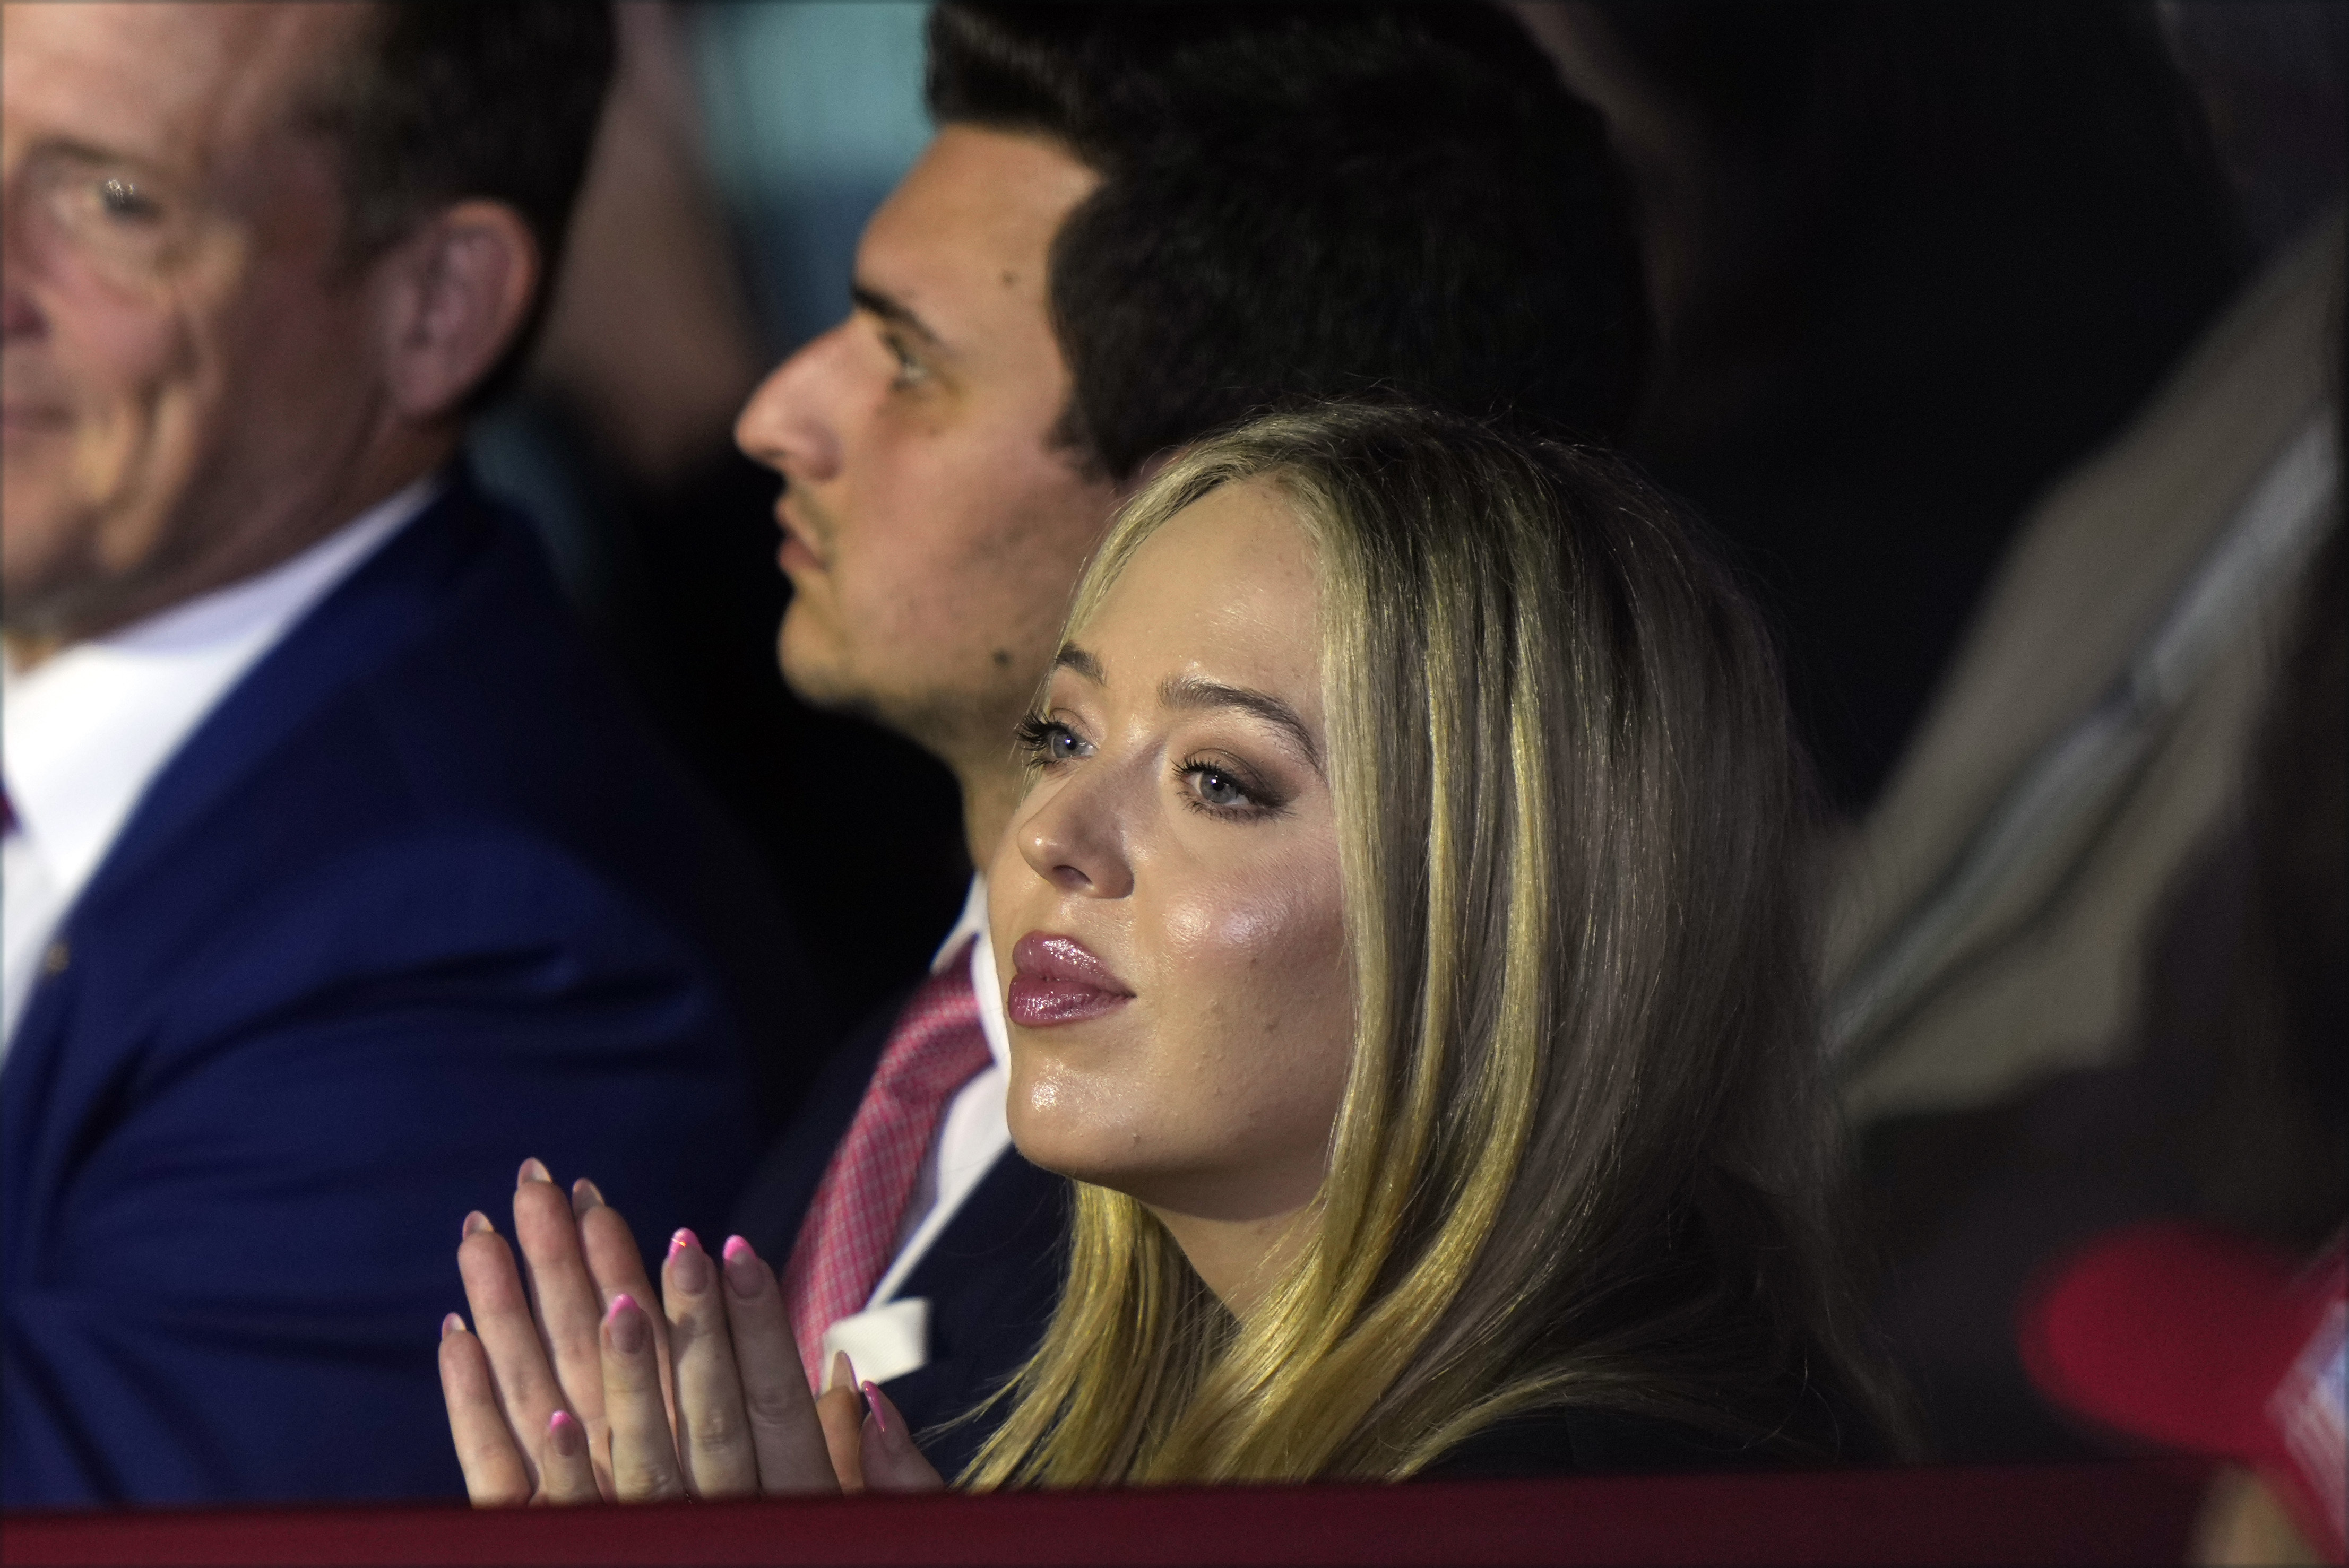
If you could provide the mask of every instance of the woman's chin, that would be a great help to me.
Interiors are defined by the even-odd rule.
[[[1006,1110],[1013,1145],[1030,1164],[1076,1181],[1123,1191],[1132,1173],[1131,1154],[1136,1140],[1130,1130],[1123,1134],[1076,1114],[1062,1087],[1049,1078],[1025,1091],[1016,1082]]]
[[[1071,1180],[1096,1185],[1114,1185],[1111,1162],[1103,1159],[1099,1140],[1050,1117],[1024,1114],[1015,1102],[1008,1118],[1012,1142],[1022,1157],[1039,1168]]]

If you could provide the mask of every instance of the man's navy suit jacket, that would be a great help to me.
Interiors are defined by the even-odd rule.
[[[1004,1150],[905,1278],[895,1297],[928,1300],[928,1359],[923,1367],[882,1384],[916,1434],[926,1457],[952,1480],[1006,1412],[998,1403],[977,1420],[960,1420],[1005,1384],[1035,1349],[1058,1302],[1064,1270],[1070,1187],[1065,1180],[1031,1165],[1013,1149]],[[781,1272],[827,1162],[854,1117],[904,998],[881,1010],[832,1055],[789,1130],[771,1147],[737,1210],[735,1228]]]
[[[467,1210],[504,1221],[518,1161],[537,1154],[563,1179],[591,1171],[613,1203],[661,1227],[720,1222],[757,1155],[752,1057],[792,1051],[801,981],[779,915],[729,837],[636,725],[571,626],[527,527],[459,480],[257,663],[165,767],[63,923],[0,1075],[0,1307],[5,1308],[0,1497],[7,1506],[462,1494],[436,1377],[439,1322],[464,1303],[453,1255]]]

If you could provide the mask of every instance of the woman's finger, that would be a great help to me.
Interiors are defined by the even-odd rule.
[[[577,1505],[600,1502],[604,1498],[590,1454],[590,1439],[584,1423],[568,1411],[557,1410],[551,1418],[541,1449],[540,1470],[542,1482],[538,1501],[554,1505]]]
[[[877,1385],[867,1380],[862,1387],[869,1410],[861,1433],[861,1470],[867,1491],[892,1492],[942,1491],[947,1482],[918,1449],[902,1415]]]
[[[535,1439],[554,1410],[563,1407],[562,1394],[548,1362],[512,1253],[485,1215],[476,1212],[467,1216],[457,1258],[480,1346],[486,1353],[488,1375],[511,1433],[531,1435],[531,1440],[521,1444],[535,1491]]]
[[[467,1332],[461,1317],[451,1312],[444,1321],[439,1356],[440,1373],[453,1439],[471,1503],[478,1507],[520,1505],[532,1500],[534,1480],[498,1400],[486,1354],[478,1337]]]
[[[864,1491],[861,1456],[861,1426],[865,1414],[852,1364],[844,1352],[835,1352],[823,1392],[814,1401],[829,1460],[841,1491],[853,1494]]]
[[[534,1157],[522,1165],[513,1199],[513,1217],[523,1279],[534,1309],[535,1326],[559,1387],[564,1406],[585,1424],[591,1453],[600,1438],[603,1425],[601,1357],[598,1332],[605,1305],[584,1258],[571,1202]]]
[[[593,1182],[583,1179],[574,1186],[574,1201],[580,1247],[600,1298],[601,1309],[607,1314],[611,1303],[623,1293],[642,1305],[658,1300],[630,1228],[617,1211],[608,1206]],[[675,1422],[665,1315],[656,1311],[650,1315],[659,1355],[658,1361],[664,1404]]]
[[[677,1231],[663,1266],[663,1291],[675,1399],[678,1453],[688,1493],[699,1499],[756,1496],[760,1478],[718,1270],[690,1230]]]
[[[781,1293],[771,1268],[740,1235],[730,1238],[723,1248],[724,1295],[731,1343],[756,1455],[760,1490],[768,1495],[837,1491],[840,1486],[809,1389]]]
[[[652,1318],[629,1293],[616,1296],[601,1325],[605,1409],[611,1438],[610,1466],[617,1498],[623,1501],[666,1501],[686,1496],[662,1390],[658,1347]]]

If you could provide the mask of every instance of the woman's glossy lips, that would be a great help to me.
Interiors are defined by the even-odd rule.
[[[1123,1006],[1133,995],[1098,957],[1074,937],[1030,931],[1014,945],[1015,974],[1009,987],[1006,1008],[1011,1021],[1026,1027],[1046,1027],[1096,1017]]]

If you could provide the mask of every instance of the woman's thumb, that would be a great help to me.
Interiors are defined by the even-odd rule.
[[[862,1387],[870,1409],[861,1429],[861,1466],[864,1483],[870,1491],[901,1492],[944,1490],[946,1480],[921,1453],[904,1418],[876,1384],[866,1380]]]

